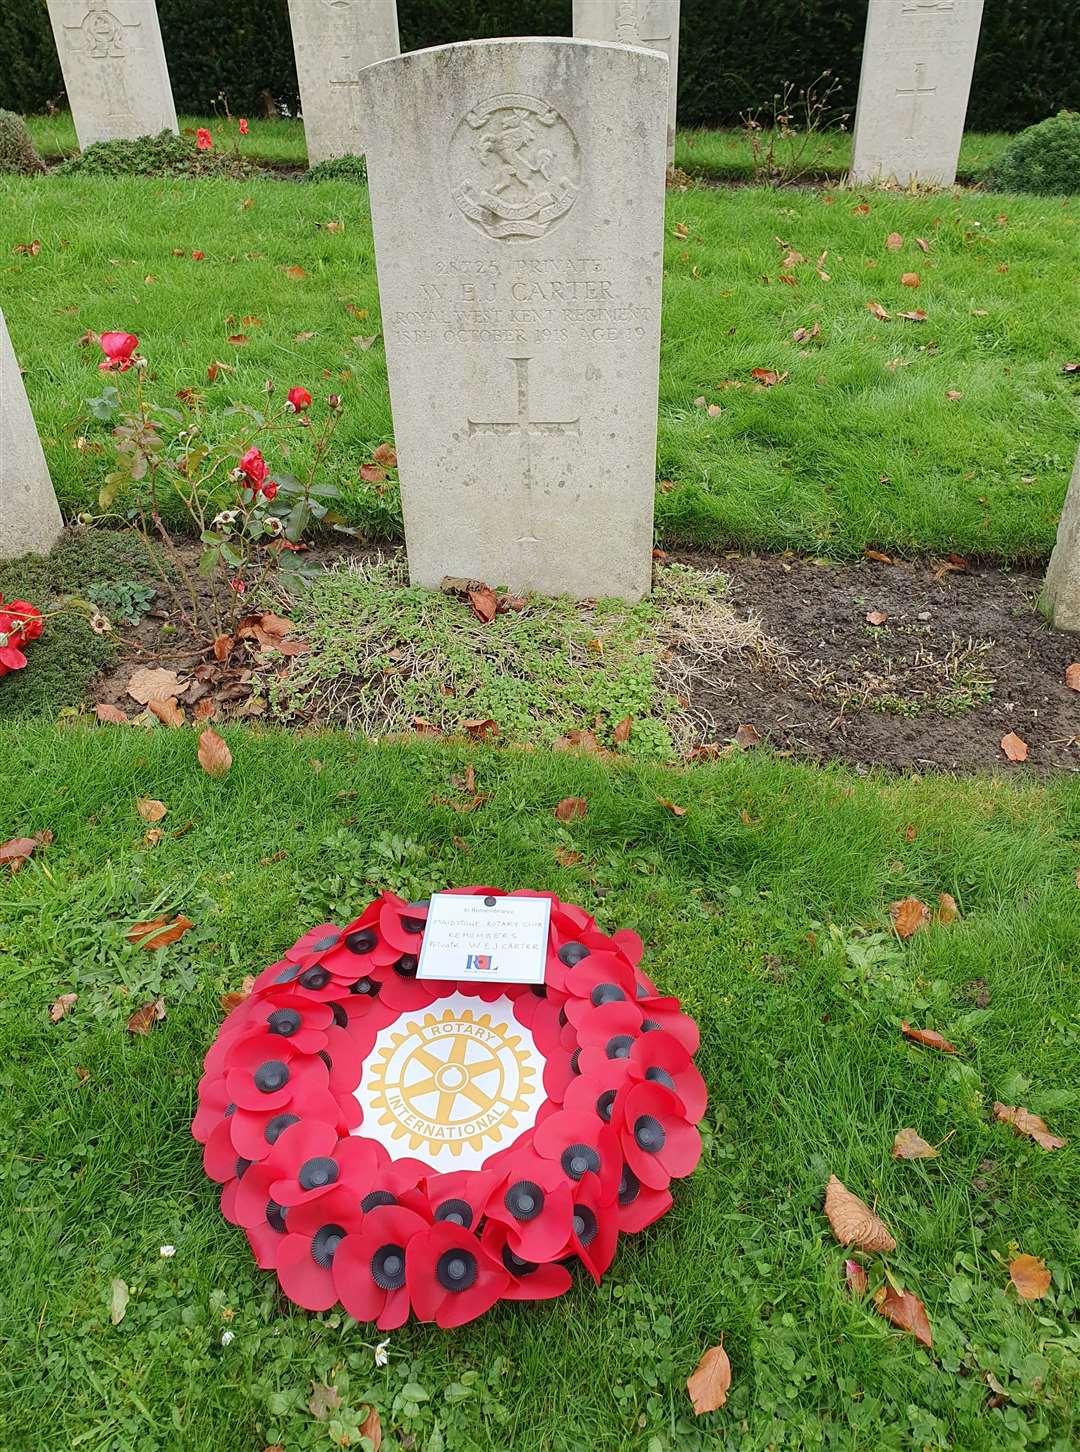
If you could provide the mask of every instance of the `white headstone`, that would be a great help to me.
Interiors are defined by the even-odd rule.
[[[667,61],[656,52],[574,40],[529,38],[471,42],[412,53],[373,66],[366,76],[373,102],[367,154],[376,258],[410,571],[414,582],[436,587],[447,574],[554,594],[639,598],[650,586],[663,239]]]
[[[46,553],[62,530],[63,523],[4,317],[0,311],[0,558],[11,558],[29,552]]]
[[[80,148],[101,140],[128,139],[177,129],[177,120],[154,0],[46,0]]]
[[[1080,632],[1080,452],[1078,452],[1072,476],[1060,518],[1055,545],[1045,579],[1043,602],[1055,627],[1063,630]]]
[[[396,0],[288,0],[309,164],[349,154],[359,155],[365,153],[365,121],[367,109],[360,72],[365,66],[400,53]]]
[[[676,133],[680,0],[573,0],[573,29],[575,37],[612,42],[658,50],[667,55],[669,62],[669,97],[667,151],[668,164],[673,161]]]
[[[980,29],[983,0],[870,0],[863,52],[853,142],[852,179],[857,182],[895,181],[904,185],[914,180],[945,186],[954,183]]]

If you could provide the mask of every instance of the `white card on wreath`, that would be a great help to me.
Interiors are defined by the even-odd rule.
[[[435,893],[431,896],[419,960],[417,978],[455,981],[485,985],[508,983],[544,983],[551,902],[547,897],[484,896]]]

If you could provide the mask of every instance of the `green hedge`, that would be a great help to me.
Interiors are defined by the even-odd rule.
[[[685,125],[734,123],[745,110],[761,105],[787,80],[803,85],[828,68],[840,79],[839,105],[854,110],[867,0],[682,0],[680,118]],[[295,112],[298,97],[285,0],[249,0],[224,5],[221,0],[157,0],[177,107],[187,113],[204,114],[222,94],[235,113],[270,114],[278,102]],[[968,119],[969,130],[1018,130],[1063,108],[1080,109],[1080,70],[1075,63],[1079,0],[987,0]],[[571,0],[397,0],[403,49],[412,49],[464,39],[517,34],[567,34],[571,25]],[[44,0],[17,0],[0,8],[0,106],[23,112],[41,111],[62,100],[63,87]]]

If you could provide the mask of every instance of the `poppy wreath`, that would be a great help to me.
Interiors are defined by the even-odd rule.
[[[549,1300],[569,1290],[578,1265],[597,1283],[612,1261],[620,1233],[640,1232],[671,1208],[670,1181],[690,1175],[700,1156],[706,1086],[692,1059],[700,1042],[696,1024],[640,970],[641,938],[629,929],[606,935],[583,909],[546,894],[523,891],[509,895],[551,898],[544,985],[433,981],[415,977],[428,906],[384,892],[344,929],[328,924],[313,928],[257,978],[249,995],[230,1012],[206,1058],[192,1134],[202,1144],[206,1175],[220,1185],[224,1219],[244,1230],[259,1267],[275,1271],[286,1297],[314,1312],[339,1303],[356,1319],[393,1331],[413,1315],[444,1328],[465,1324],[501,1300]],[[403,1102],[456,1104],[470,1093],[487,1116],[467,1122],[458,1146],[436,1146],[425,1159],[394,1155],[384,1145],[388,1137],[422,1148],[425,1122]],[[395,1091],[379,1093],[379,1074],[411,1052]],[[471,1168],[451,1163],[474,1132]],[[467,886],[453,892],[498,898],[498,889]],[[507,1074],[533,1093],[516,1101]]]

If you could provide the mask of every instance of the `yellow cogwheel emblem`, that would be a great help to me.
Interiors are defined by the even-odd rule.
[[[379,1125],[393,1140],[407,1140],[409,1151],[429,1160],[463,1168],[504,1145],[535,1120],[542,1068],[530,1035],[512,1019],[505,1022],[497,1011],[475,1013],[460,995],[456,1005],[402,1021],[384,1031],[366,1070],[368,1100]]]

